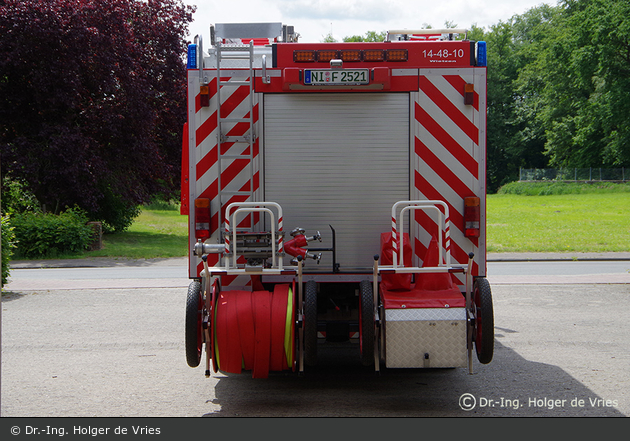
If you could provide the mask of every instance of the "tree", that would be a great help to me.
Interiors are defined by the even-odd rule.
[[[357,35],[348,37],[344,37],[343,42],[384,42],[387,35],[385,31],[378,33],[374,31],[368,31],[365,36],[361,36]]]
[[[496,191],[502,184],[518,179],[519,167],[532,168],[544,168],[548,163],[548,158],[545,154],[546,131],[539,117],[541,102],[540,94],[545,82],[541,77],[540,67],[537,63],[539,53],[545,49],[559,9],[546,5],[528,10],[524,15],[515,15],[510,20],[493,25],[486,34],[474,25],[469,37],[475,40],[486,39],[488,49],[488,120],[487,124],[488,176],[487,180],[489,192]]]
[[[549,48],[540,61],[545,73],[546,86],[543,92],[544,110],[542,114],[548,137],[546,148],[552,163],[557,166],[576,167],[627,167],[630,163],[630,104],[627,99],[630,86],[630,4],[625,0],[565,0],[562,4],[562,26]]]
[[[331,31],[325,36],[321,42],[326,43],[334,43],[338,41],[338,40],[335,39]]]
[[[68,206],[78,205],[102,220],[113,211],[133,213],[137,205],[146,201],[156,192],[176,189],[181,143],[181,129],[186,117],[185,68],[182,56],[187,48],[184,40],[194,9],[177,0],[5,0],[0,3],[0,149],[2,156],[2,175],[26,181],[45,211],[58,212]]]

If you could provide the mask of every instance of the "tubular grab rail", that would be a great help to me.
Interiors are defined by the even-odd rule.
[[[272,202],[236,202],[228,205],[225,212],[225,235],[224,239],[226,256],[230,255],[230,241],[233,242],[234,251],[231,256],[233,268],[237,268],[236,235],[236,216],[241,213],[248,212],[261,212],[268,213],[270,217],[272,226],[276,223],[274,213],[270,208],[264,208],[268,206],[275,208],[278,216],[277,227],[277,231],[278,239],[276,244],[276,230],[272,227],[271,230],[272,252],[272,266],[283,270],[283,261],[280,257],[284,251],[282,231],[283,231],[283,219],[282,208],[278,203]],[[226,270],[230,268],[230,259],[226,258]],[[230,223],[232,226],[232,231],[230,231]],[[232,213],[231,213],[234,208],[238,208]]]
[[[204,66],[203,43],[203,36],[199,34],[195,36],[194,41],[198,48],[198,57],[197,66],[199,70],[199,78],[200,84],[204,84],[204,72],[203,74]]]
[[[404,267],[404,253],[398,252],[401,243],[398,231],[400,231],[402,236],[404,229],[404,215],[406,211],[414,211],[419,209],[426,210],[435,210],[438,214],[438,226],[440,230],[438,237],[438,267],[442,267],[447,268],[451,267],[450,242],[450,228],[449,207],[444,201],[434,200],[418,200],[414,201],[400,201],[395,203],[392,208],[392,256],[393,266],[394,270]],[[446,254],[445,263],[443,263],[443,245],[442,233],[444,233]],[[398,222],[396,215],[399,207],[405,205],[400,212],[400,217]],[[443,207],[444,213],[437,207],[439,206]]]

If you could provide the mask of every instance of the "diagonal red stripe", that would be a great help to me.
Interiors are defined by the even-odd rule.
[[[258,122],[259,118],[259,105],[257,102],[254,106],[253,111],[254,113],[253,118],[253,122],[256,123]]]
[[[474,192],[465,184],[461,181],[457,175],[448,167],[421,141],[417,137],[415,140],[415,153],[453,189],[462,199],[469,196],[474,196]]]
[[[249,123],[245,122],[241,122],[235,124],[232,128],[227,134],[227,136],[243,136],[249,129]],[[232,142],[228,143],[221,143],[221,154],[226,154],[227,152],[235,143]],[[257,105],[254,109],[254,125],[258,119],[258,110]],[[254,142],[255,146],[254,155],[256,157],[258,144],[257,146],[258,138]],[[241,154],[245,155],[249,155],[249,150],[247,149]],[[250,113],[248,111],[243,118],[249,118]]]
[[[442,93],[426,76],[419,76],[420,89],[460,128],[477,146],[479,142],[479,129],[457,108],[458,107]]]
[[[259,140],[258,138],[254,141],[253,148],[253,157],[255,158],[258,156],[259,152]]]
[[[233,203],[240,202],[245,202],[249,199],[249,195],[233,195],[226,203],[222,205],[221,210],[221,219],[224,220],[225,218],[225,211],[228,206]],[[250,216],[246,216],[241,223],[237,225],[237,228],[246,228],[250,227]],[[238,191],[249,191],[250,181],[247,181]]]
[[[414,210],[414,219],[427,233],[436,238],[439,231],[437,224],[433,219],[426,211],[422,210]],[[418,254],[419,251],[426,252],[426,247],[423,246],[420,250],[416,248],[416,255],[421,258],[425,254]],[[445,244],[445,239],[444,234],[442,238],[442,243]]]
[[[249,163],[249,159],[234,159],[230,165],[222,172],[221,177],[221,190],[225,189],[228,184],[243,170],[247,167]]]
[[[259,172],[256,172],[253,177],[253,191],[257,191],[259,188]]]
[[[222,174],[222,189],[224,189],[243,169],[249,165],[249,159],[235,159]],[[206,189],[202,191],[199,197],[214,199],[218,196],[218,179],[215,179]],[[219,222],[219,213],[212,213],[211,222],[211,235],[218,228]],[[247,196],[234,196],[223,206],[227,206],[232,202],[243,202],[248,198]],[[253,178],[254,192],[259,188],[259,177],[257,172]],[[248,180],[241,189],[240,191],[249,191],[250,187],[250,180]],[[220,219],[224,219],[224,214],[222,211]],[[246,199],[241,200],[243,197]]]
[[[198,197],[203,198],[208,198],[212,201],[217,197],[218,193],[218,180],[214,180],[205,190],[203,190]],[[219,226],[218,217],[218,213],[212,212],[211,211],[210,233],[212,236]]]
[[[217,151],[217,146],[215,145],[196,165],[196,176],[198,181],[202,176],[216,163],[218,158]]]
[[[416,238],[415,237],[414,249],[414,253],[417,257],[421,259],[425,256],[427,251],[427,247],[420,241]],[[426,230],[428,230],[426,226],[421,224],[422,228]]]
[[[221,106],[221,114],[222,118],[228,117],[236,108],[240,104],[249,96],[249,88],[246,86],[240,86],[225,100]],[[198,147],[217,127],[217,112],[215,112],[200,125],[196,132],[196,143]]]
[[[217,127],[217,115],[215,111],[214,113],[199,126],[196,131],[196,146],[198,147]]]
[[[458,263],[465,264],[468,262],[468,253],[461,248],[458,243],[454,241],[451,236],[450,247],[452,260]],[[437,226],[434,220],[424,211],[416,211],[416,220],[420,225],[424,229],[428,232],[435,231],[437,230]],[[427,248],[416,238],[414,248],[416,256],[422,259],[426,252]],[[478,264],[473,262],[473,275],[478,275]],[[478,246],[474,244],[476,248]]]
[[[416,170],[415,175],[415,188],[419,189],[429,200],[442,200],[449,206],[449,214],[451,225],[453,225],[463,233],[464,231],[464,222],[462,213],[458,210],[463,210],[463,201],[461,201],[461,206],[459,209],[455,207],[445,198],[421,175]],[[473,243],[477,246],[477,238],[470,238]]]
[[[431,133],[433,137],[457,159],[477,180],[478,178],[478,165],[474,158],[445,131],[417,102],[415,108],[415,117],[417,121]]]
[[[461,76],[457,75],[444,75],[444,77],[453,87],[455,89],[464,97],[464,93],[466,82]],[[475,110],[479,111],[479,95],[475,90],[474,97],[473,106]]]
[[[465,92],[465,86],[467,83],[463,78],[457,75],[445,75],[444,77],[463,97]],[[478,92],[474,90],[473,107],[476,111],[479,111],[479,102],[480,98]]]
[[[226,118],[235,110],[238,105],[246,99],[249,95],[249,86],[239,86],[223,103],[221,106],[221,114],[222,118]]]
[[[234,125],[234,126],[227,134],[227,136],[243,136],[248,131],[249,127],[248,123],[241,122]],[[236,143],[233,142],[226,142],[221,144],[221,154],[226,154],[231,147]],[[249,153],[249,147],[241,154],[246,155],[250,154]]]
[[[218,195],[218,180],[214,180],[206,189],[202,191],[198,197],[202,198],[206,198],[213,199]]]

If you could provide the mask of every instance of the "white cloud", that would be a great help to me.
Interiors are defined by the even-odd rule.
[[[555,5],[557,0],[432,0],[291,0],[241,0],[237,2],[225,2],[202,0],[184,0],[193,4],[198,3],[197,12],[194,16],[195,21],[189,29],[192,36],[201,33],[207,40],[210,25],[216,23],[255,22],[281,22],[295,27],[296,32],[301,33],[301,42],[319,42],[332,30],[333,36],[339,40],[346,36],[363,35],[369,31],[381,32],[390,29],[418,29],[427,24],[440,29],[447,20],[463,28],[470,28],[473,24],[487,28],[501,21],[505,21],[543,3]]]
[[[308,19],[339,20],[373,21],[394,19],[404,13],[397,1],[363,0],[279,0],[279,8],[285,17],[292,19]]]

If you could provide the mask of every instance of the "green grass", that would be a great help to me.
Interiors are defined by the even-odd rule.
[[[503,194],[487,195],[487,252],[609,252],[630,251],[630,184],[568,184],[549,182],[545,183],[511,183],[499,190]],[[126,232],[104,235],[104,246],[102,250],[67,256],[58,256],[62,258],[103,257],[145,259],[150,258],[184,257],[188,255],[187,216],[179,215],[179,207],[174,204],[156,203],[142,208],[142,212]]]
[[[526,196],[507,194],[488,195],[487,200],[487,252],[611,252],[630,251],[630,192],[618,193],[590,193],[542,196]]]
[[[149,209],[145,207],[126,232],[103,235],[103,249],[91,252],[86,252],[79,256],[73,257],[122,257],[138,259],[180,257],[188,255],[188,217],[179,214],[179,209]]]
[[[584,184],[542,183],[512,183],[501,190],[507,194],[487,195],[487,252],[609,252],[630,251],[630,184],[610,184],[606,183]],[[178,205],[154,205],[145,208],[127,232],[104,236],[104,250],[84,254],[84,256],[98,256],[140,258],[186,256],[188,252],[187,217],[180,215]],[[540,196],[526,196],[529,194],[544,194]]]

